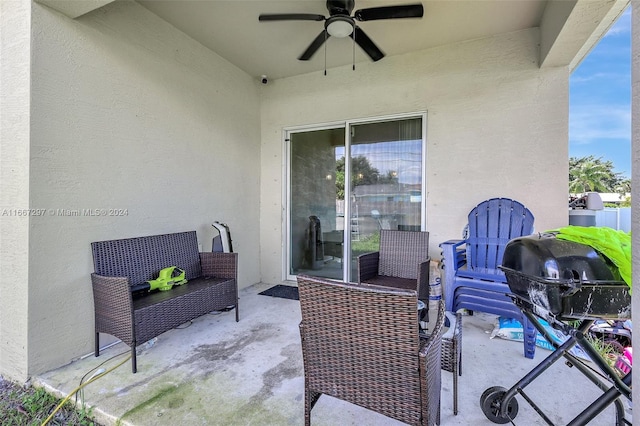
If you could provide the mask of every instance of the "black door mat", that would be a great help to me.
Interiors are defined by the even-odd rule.
[[[294,300],[299,300],[298,289],[299,288],[291,286],[285,285],[276,285],[259,293],[261,295],[276,297]]]

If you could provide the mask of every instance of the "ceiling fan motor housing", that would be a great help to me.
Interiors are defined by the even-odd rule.
[[[344,15],[349,16],[354,8],[354,0],[327,0],[326,6],[331,16],[336,15]]]
[[[340,16],[332,16],[327,19],[325,23],[325,27],[328,33],[332,36],[338,38],[343,38],[351,35],[353,31],[355,23],[353,19],[348,16],[338,15]]]

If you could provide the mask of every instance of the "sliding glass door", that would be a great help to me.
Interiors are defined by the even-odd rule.
[[[289,241],[288,275],[292,276],[300,273],[343,280],[344,215],[344,204],[339,193],[339,184],[337,180],[337,162],[338,152],[344,153],[345,137],[345,129],[343,127],[289,133],[289,226]]]
[[[407,119],[352,125],[350,143],[350,189],[349,193],[351,236],[350,252],[352,277],[356,277],[357,269],[356,257],[364,253],[378,250],[379,244],[380,229],[420,231],[422,223],[422,167],[423,161],[422,118]]]
[[[425,158],[424,143],[424,115],[364,122],[348,122],[330,128],[289,131],[286,136],[288,160],[286,278],[291,279],[299,273],[344,280],[356,280],[357,255],[379,249],[379,229],[419,230],[424,227],[424,202],[422,197],[424,185],[423,163]]]

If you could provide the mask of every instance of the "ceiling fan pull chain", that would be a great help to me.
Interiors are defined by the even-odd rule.
[[[352,70],[355,71],[355,44],[356,46],[355,39],[355,32],[356,31],[353,31],[352,34],[352,41],[353,39],[352,47],[353,61],[352,66]],[[355,24],[354,26],[354,29],[355,30]]]
[[[328,34],[325,30],[324,36],[325,40],[324,45],[324,76],[328,75],[327,74],[327,40],[328,36],[326,35]]]

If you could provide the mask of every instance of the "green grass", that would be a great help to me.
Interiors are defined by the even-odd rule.
[[[22,386],[0,378],[0,416],[2,426],[38,426],[42,424],[59,404],[62,400],[50,394],[43,389],[29,386]],[[68,401],[47,425],[100,426],[93,420],[92,409],[75,409],[72,403]]]
[[[352,241],[352,252],[354,257],[365,253],[379,251],[380,237],[379,233],[376,233],[361,239],[360,241]]]

